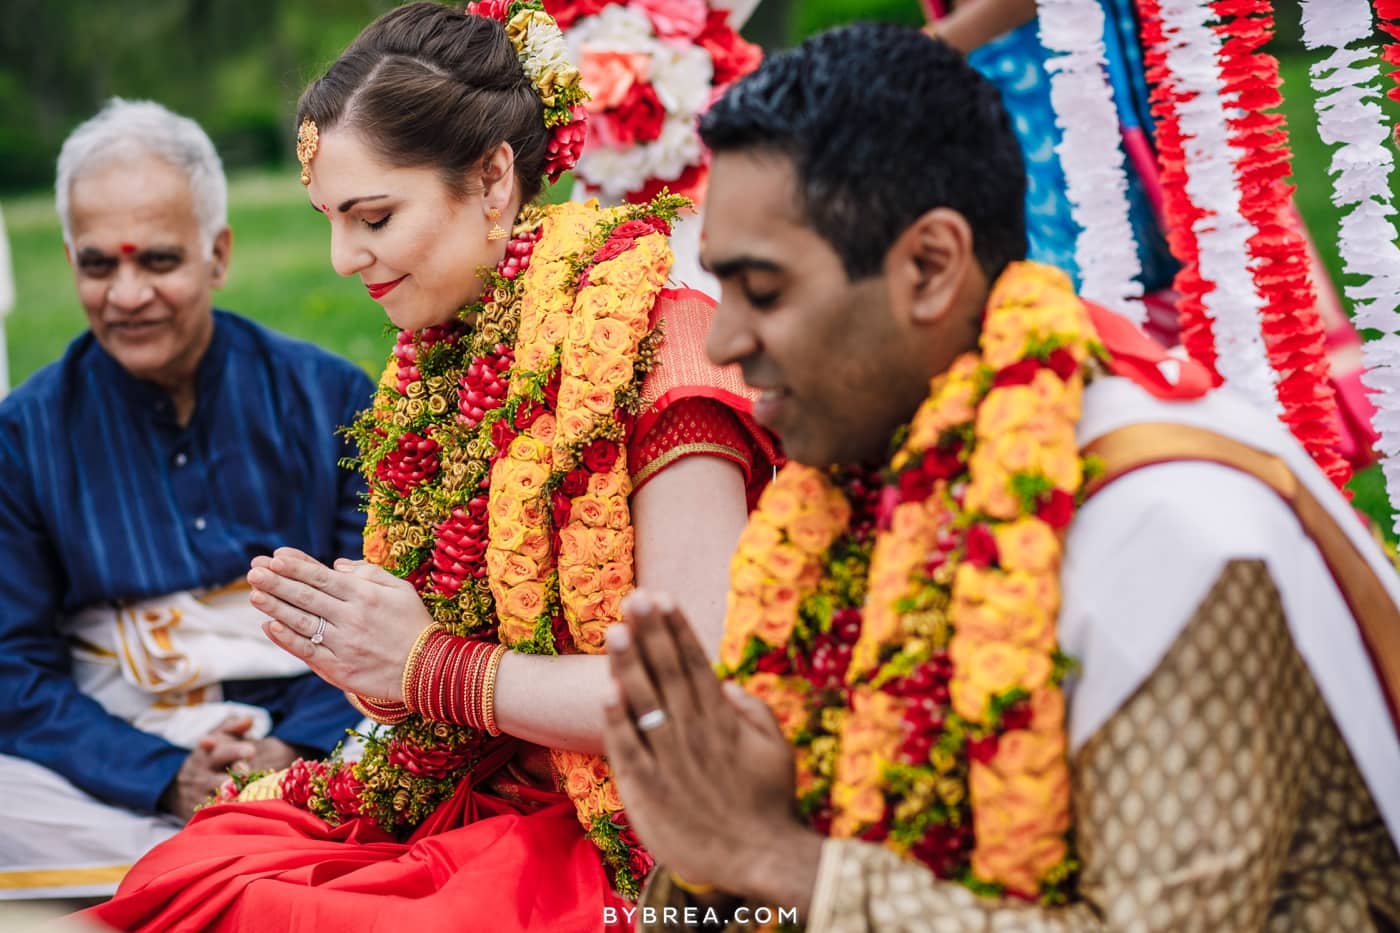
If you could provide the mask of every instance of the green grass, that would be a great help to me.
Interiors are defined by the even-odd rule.
[[[384,315],[355,279],[342,279],[329,266],[329,241],[325,222],[308,208],[294,170],[275,174],[265,172],[235,176],[230,183],[230,223],[235,235],[228,287],[215,294],[215,303],[261,322],[281,332],[313,342],[349,358],[377,376],[391,342],[384,334]],[[64,258],[60,227],[48,192],[3,202],[16,276],[17,302],[6,324],[12,384],[18,384],[39,367],[59,357],[67,343],[87,327],[76,296],[71,272]]]

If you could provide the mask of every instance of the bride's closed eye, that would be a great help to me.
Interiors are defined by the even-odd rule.
[[[375,231],[379,230],[386,226],[389,221],[392,214],[386,212],[380,219],[371,221],[367,218],[363,218],[362,220],[366,227]]]

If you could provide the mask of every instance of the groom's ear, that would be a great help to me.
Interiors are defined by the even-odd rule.
[[[973,232],[968,220],[960,213],[947,207],[937,207],[922,214],[898,237],[886,255],[884,270],[891,293],[892,303],[903,323],[917,327],[937,323],[959,304],[959,298],[969,284],[969,276],[977,277],[981,274],[973,249]]]

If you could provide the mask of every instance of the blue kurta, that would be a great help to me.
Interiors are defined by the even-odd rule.
[[[371,401],[373,386],[366,374],[345,360],[226,312],[216,311],[213,337],[197,373],[197,404],[187,427],[177,425],[170,397],[153,385],[133,379],[87,332],[72,342],[61,359],[37,372],[0,405],[0,752],[45,765],[103,801],[150,812],[189,753],[114,717],[77,689],[70,675],[69,649],[55,629],[58,617],[93,604],[225,584],[246,574],[251,557],[291,544],[323,560],[361,554],[360,478],[337,463],[352,450],[335,432]],[[275,735],[287,743],[328,751],[359,718],[336,690],[310,674],[295,678],[224,683],[224,698],[267,708]]]

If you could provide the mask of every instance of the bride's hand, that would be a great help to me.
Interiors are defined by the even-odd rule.
[[[251,605],[271,618],[262,627],[275,644],[305,661],[312,670],[335,687],[364,696],[400,701],[402,670],[414,641],[432,619],[411,584],[365,561],[337,560],[332,569],[293,547],[277,548],[273,555],[254,557],[247,579],[252,588]],[[319,645],[311,641],[321,627]]]

